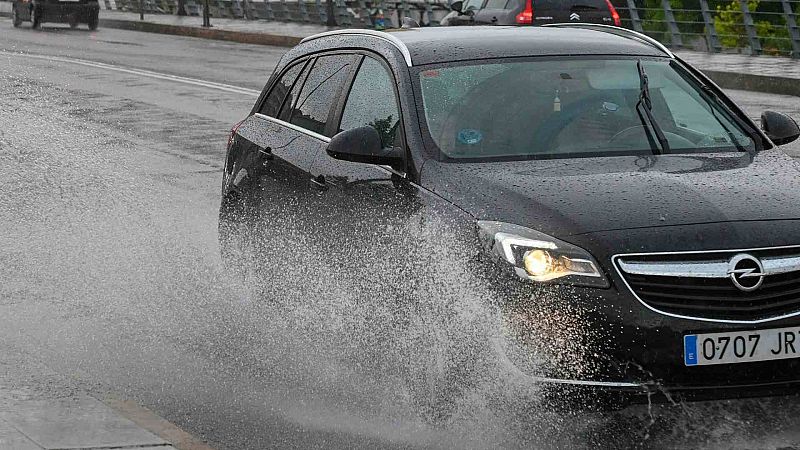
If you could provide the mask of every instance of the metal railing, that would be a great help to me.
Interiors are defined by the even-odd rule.
[[[626,5],[617,7],[623,19],[623,26],[645,33],[674,48],[686,48],[713,52],[734,51],[754,55],[768,54],[800,58],[800,29],[797,24],[800,11],[800,0],[626,0]]]
[[[767,54],[800,58],[800,29],[798,25],[800,10],[800,0],[612,0],[622,19],[623,26],[646,34],[673,48],[682,48],[714,52],[734,52],[755,55]],[[402,17],[411,17],[424,26],[436,26],[449,11],[444,0],[209,0],[212,16],[217,17],[323,24],[328,24],[328,11],[333,11],[337,26],[375,28],[398,26]],[[145,13],[175,14],[177,7],[177,0],[143,0]],[[139,12],[139,0],[100,0],[107,8]],[[189,15],[202,15],[202,0],[185,0],[186,10]]]
[[[364,0],[333,0],[333,11],[337,25],[349,27],[380,28],[383,21],[385,28],[399,26],[401,17],[412,17],[423,26],[436,26],[449,11],[445,2],[418,0],[386,0],[379,2]],[[327,0],[210,0],[211,15],[215,17],[320,24],[324,25],[328,23],[328,11]],[[177,10],[177,0],[143,0],[144,12],[148,14],[175,14]],[[139,0],[99,0],[106,9],[123,11],[140,12]],[[185,0],[185,8],[188,15],[202,16],[202,0]]]

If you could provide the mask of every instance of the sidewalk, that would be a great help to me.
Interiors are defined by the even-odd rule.
[[[744,90],[768,93],[800,96],[800,60],[787,58],[767,56],[754,56],[718,53],[714,54],[682,50],[675,53],[683,59],[702,71],[723,88]]]
[[[89,450],[117,449],[122,450],[142,449],[153,450],[213,450],[181,430],[145,409],[128,402],[110,401],[104,403],[92,397],[83,394],[62,398],[44,398],[24,389],[10,389],[0,386],[0,449],[27,450]],[[176,446],[171,445],[164,437],[168,437]]]

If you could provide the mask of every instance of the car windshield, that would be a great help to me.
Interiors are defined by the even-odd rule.
[[[664,153],[723,152],[755,149],[749,134],[713,95],[705,93],[682,67],[665,59],[615,59],[559,58],[543,60],[491,60],[486,62],[425,67],[418,74],[427,131],[443,160],[472,161],[535,159]],[[639,61],[648,80],[651,116],[667,142],[665,147],[656,137],[655,129],[644,109],[648,102],[640,102],[642,92],[638,66]]]

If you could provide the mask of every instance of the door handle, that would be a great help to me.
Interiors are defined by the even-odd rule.
[[[326,183],[325,178],[322,174],[317,176],[310,179],[311,183],[319,189],[321,190],[325,190],[328,188],[328,184]]]

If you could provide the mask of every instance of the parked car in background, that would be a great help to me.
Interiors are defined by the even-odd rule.
[[[39,28],[43,22],[68,23],[72,29],[86,23],[91,31],[97,29],[99,22],[99,4],[97,0],[13,0],[12,7],[12,22],[14,27],[19,27],[24,21],[31,22],[33,29]]]
[[[540,25],[550,23],[563,23],[567,22],[594,23],[621,26],[620,16],[610,0],[470,0],[451,2],[452,11],[440,23],[446,26],[469,25]]]

